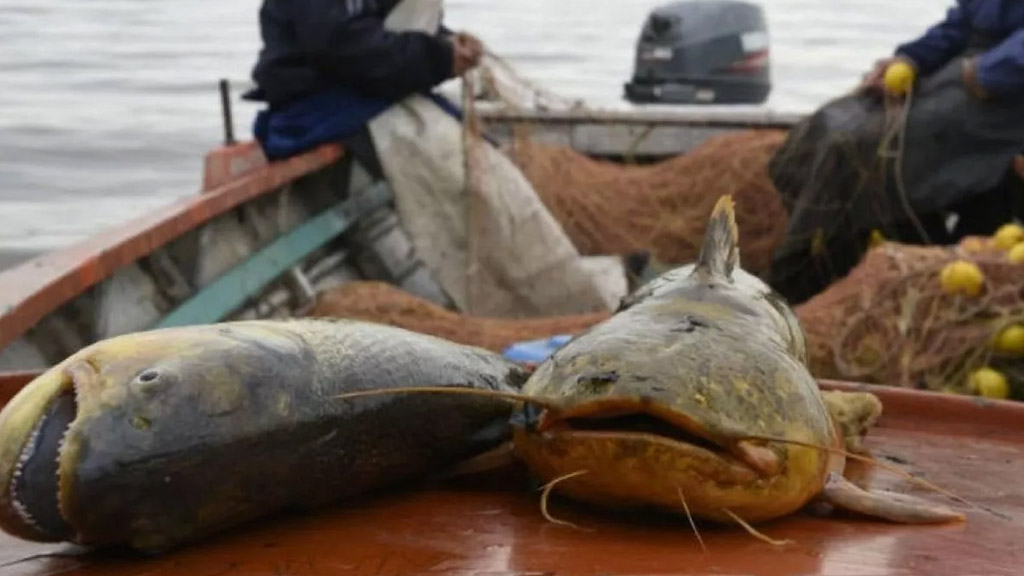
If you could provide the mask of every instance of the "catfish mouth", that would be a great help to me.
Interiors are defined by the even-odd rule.
[[[647,413],[636,413],[632,414],[604,417],[574,417],[563,421],[566,428],[582,431],[614,433],[620,434],[653,436],[692,447],[696,447],[722,457],[729,456],[728,450],[704,436],[699,435]]]
[[[622,438],[646,438],[676,446],[691,453],[696,452],[715,459],[733,468],[738,467],[762,477],[772,477],[782,470],[781,458],[768,446],[741,439],[735,440],[725,437],[717,437],[705,429],[701,424],[685,414],[645,402],[628,401],[624,402],[608,399],[573,408],[564,413],[556,415],[547,410],[543,411],[536,423],[536,431],[590,433]]]
[[[62,386],[55,396],[45,405],[19,454],[9,482],[9,499],[16,516],[27,529],[44,539],[52,541],[67,540],[74,534],[74,529],[65,521],[60,508],[60,457],[66,435],[78,414],[78,404],[75,389],[71,386]],[[61,375],[71,381],[70,376]]]

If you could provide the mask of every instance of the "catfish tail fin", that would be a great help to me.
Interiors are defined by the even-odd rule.
[[[723,195],[718,200],[713,210],[706,228],[702,246],[694,272],[712,276],[722,277],[730,279],[734,270],[739,267],[739,233],[735,218],[734,202],[731,195]]]

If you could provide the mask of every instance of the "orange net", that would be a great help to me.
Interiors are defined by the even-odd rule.
[[[387,283],[364,281],[348,283],[322,293],[308,316],[358,319],[387,324],[448,339],[458,343],[476,346],[499,352],[515,342],[545,338],[560,334],[577,334],[608,317],[610,313],[600,312],[577,315],[519,319],[491,318],[468,316],[444,308]]]
[[[1011,324],[1024,322],[1024,265],[1010,263],[1005,252],[991,248],[985,239],[970,236],[955,246],[921,246],[886,243],[872,249],[850,274],[796,309],[808,339],[812,372],[817,376],[963,393],[971,391],[969,373],[987,365],[1004,373],[1016,397],[1024,391],[1024,361],[995,353],[992,344],[994,337]],[[975,297],[944,292],[940,278],[941,270],[948,264],[959,259],[975,263],[984,275],[983,291]]]
[[[1024,265],[1009,263],[1004,251],[972,248],[980,239],[972,238],[955,247],[921,246],[887,243],[871,250],[851,274],[796,309],[808,340],[811,372],[817,377],[852,380],[963,393],[970,391],[968,374],[985,365],[1004,373],[1016,398],[1024,396],[1024,360],[993,352],[992,338],[1009,324],[1024,323]],[[310,315],[364,320],[388,324],[500,352],[513,343],[561,334],[578,334],[609,316],[608,312],[564,316],[511,319],[468,316],[444,308],[383,282],[352,282],[321,294]],[[974,262],[984,274],[984,290],[976,297],[944,293],[939,277],[944,266],[958,259]]]
[[[720,195],[731,194],[735,200],[743,266],[757,275],[770,265],[772,253],[785,234],[787,218],[779,196],[768,177],[767,167],[769,159],[785,138],[785,132],[777,130],[749,130],[711,138],[686,154],[651,164],[631,165],[591,158],[568,147],[547,145],[519,135],[507,153],[523,172],[547,207],[561,224],[580,252],[586,255],[627,254],[648,250],[660,263],[674,265],[693,261],[697,256],[709,213]]]

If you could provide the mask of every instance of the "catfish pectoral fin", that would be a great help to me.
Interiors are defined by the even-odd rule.
[[[823,491],[824,499],[835,506],[850,511],[898,523],[913,524],[940,523],[966,520],[964,514],[914,496],[886,491],[868,491],[857,486],[838,473],[830,473]]]

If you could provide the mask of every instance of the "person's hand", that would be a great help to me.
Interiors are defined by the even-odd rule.
[[[969,93],[979,99],[984,100],[989,97],[988,91],[978,81],[976,69],[977,63],[977,57],[965,58],[962,62],[962,79],[965,86]]]
[[[467,33],[461,32],[452,36],[451,40],[453,47],[453,58],[452,77],[462,76],[466,72],[478,65],[483,53],[483,45],[477,38]]]
[[[886,71],[889,66],[899,61],[905,62],[912,67],[914,67],[913,63],[906,59],[898,56],[879,59],[875,64],[871,71],[864,75],[860,84],[857,89],[858,92],[881,94],[885,93],[884,79]]]
[[[858,87],[858,92],[880,92],[884,89],[883,82],[884,73],[888,66],[896,60],[895,56],[881,59],[876,61],[873,68],[863,76],[860,84]]]

